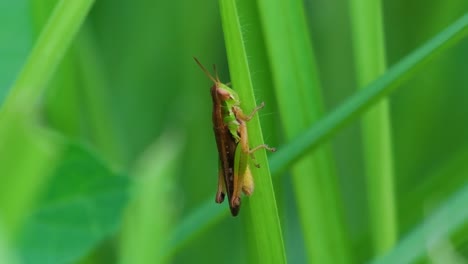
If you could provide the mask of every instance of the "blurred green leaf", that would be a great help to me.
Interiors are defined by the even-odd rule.
[[[39,201],[37,207],[32,212],[18,241],[18,254],[25,263],[66,263],[75,262],[84,256],[106,238],[115,233],[120,224],[122,212],[128,198],[128,178],[111,171],[108,167],[87,149],[72,143],[64,153],[63,158],[51,177],[48,187],[43,196]]]

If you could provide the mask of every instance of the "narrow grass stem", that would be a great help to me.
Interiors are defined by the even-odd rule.
[[[371,225],[371,234],[373,241],[373,247],[377,254],[382,254],[392,247],[396,240],[397,234],[397,224],[394,194],[394,185],[391,130],[388,99],[383,99],[363,115],[362,126],[362,135],[366,173],[368,205]],[[386,67],[385,50],[381,1],[352,0],[351,5],[351,23],[353,35],[353,45],[356,64],[356,76],[358,87],[364,88],[369,83],[385,72]]]

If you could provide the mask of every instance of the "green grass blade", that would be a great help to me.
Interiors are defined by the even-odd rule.
[[[3,106],[2,110],[9,108],[13,105],[21,106],[31,110],[43,92],[46,84],[49,80],[77,32],[94,1],[93,0],[73,1],[62,0],[58,3],[29,56],[26,63],[11,90]]]
[[[145,151],[138,161],[133,173],[134,179],[132,196],[132,200],[126,211],[122,235],[120,241],[120,263],[167,263],[169,260],[164,257],[164,248],[168,233],[173,229],[172,225],[175,214],[174,205],[175,195],[175,173],[177,168],[180,163],[181,145],[181,139],[167,134],[162,137]]]
[[[434,212],[429,216],[417,227],[409,234],[402,239],[388,254],[373,261],[372,264],[399,263],[415,263],[427,254],[438,249],[448,242],[450,235],[465,225],[468,220],[468,212],[467,208],[468,200],[468,184],[465,184],[461,189],[448,199]]]
[[[79,80],[79,77],[76,70],[77,60],[75,49],[77,45],[72,42],[60,60],[51,78],[47,83],[47,87],[42,100],[41,109],[42,114],[47,121],[47,125],[53,129],[59,131],[65,136],[79,138],[83,131],[83,125],[80,121],[81,107],[79,97],[80,91],[82,86]],[[53,12],[55,7],[59,1],[57,0],[47,0],[45,1],[33,1],[30,6],[32,21],[32,25],[37,40]]]
[[[276,96],[282,125],[288,141],[294,138],[321,117],[324,111],[318,72],[303,8],[303,1],[297,0],[258,0],[260,16],[271,66]],[[307,257],[310,263],[348,263],[351,259],[346,227],[344,221],[340,192],[337,185],[337,176],[335,170],[335,164],[329,145],[325,144],[296,163],[292,169],[294,191],[304,239]]]
[[[366,182],[371,228],[371,234],[373,241],[373,246],[376,254],[383,254],[394,245],[397,237],[397,225],[394,192],[394,181],[391,132],[389,105],[388,99],[383,99],[365,113],[362,120],[362,135],[366,173]],[[381,1],[352,0],[351,5],[351,21],[353,36],[353,45],[356,64],[357,86],[363,88],[385,72],[386,63]]]
[[[353,96],[335,110],[316,123],[295,139],[285,146],[281,147],[281,151],[272,156],[271,161],[271,170],[275,173],[282,171],[299,159],[303,154],[317,147],[327,140],[343,127],[354,120],[369,108],[394,90],[404,81],[410,77],[413,73],[438,54],[460,40],[468,35],[468,13],[453,23],[440,33],[403,59],[392,67],[382,76],[370,84],[364,89]]]
[[[250,240],[256,245],[255,250],[250,250],[252,259],[251,261],[257,263],[280,263],[285,262],[285,254],[281,230],[272,182],[267,159],[265,151],[256,152],[257,161],[263,166],[259,169],[253,168],[252,172],[256,183],[255,193],[244,208],[244,217]],[[236,1],[232,0],[220,0],[220,9],[232,83],[242,101],[242,106],[245,112],[251,111],[255,105],[255,101],[247,57],[238,14]],[[254,117],[248,124],[250,143],[254,146],[263,144],[263,139],[258,117]]]
[[[432,59],[440,52],[448,48],[467,35],[468,31],[468,13],[453,23],[432,39],[427,42],[389,70],[381,77],[351,98],[334,111],[309,128],[306,132],[302,134],[288,144],[281,147],[279,151],[272,156],[270,160],[271,165],[270,168],[273,175],[280,175],[280,172],[292,164],[305,153],[318,146],[335,134],[346,125],[357,118],[362,113],[398,87],[403,81],[407,79],[417,70],[421,68],[424,64]],[[209,204],[213,204],[212,199],[205,202],[201,208],[193,213],[183,221],[173,233],[173,244],[167,252],[167,254],[173,254],[175,249],[186,243],[197,234],[199,234],[199,230],[213,223],[212,218],[221,218],[221,216],[226,210],[220,210],[219,207],[213,205],[209,208]]]
[[[29,5],[30,1],[28,0],[19,0],[17,1],[0,1],[0,8],[1,12],[0,19],[0,57],[2,58],[0,61],[0,105],[2,105],[9,89],[14,81],[16,76],[25,60],[32,44],[32,40],[30,24],[30,19],[28,11],[30,7]]]
[[[106,93],[109,86],[108,80],[104,72],[104,67],[100,52],[97,46],[90,23],[85,23],[82,27],[76,39],[76,44],[77,60],[81,74],[81,78],[82,84],[81,93],[83,97],[82,107],[86,110],[87,123],[89,127],[89,136],[96,147],[103,155],[106,159],[114,164],[122,166],[123,154],[116,133],[116,127],[113,121],[108,94]]]

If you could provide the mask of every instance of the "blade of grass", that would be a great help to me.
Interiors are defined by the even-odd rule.
[[[362,113],[381,99],[399,87],[398,85],[403,82],[438,54],[468,35],[468,13],[453,23],[444,30],[402,60],[393,67],[388,70],[385,74],[349,99],[339,107],[310,127],[303,133],[286,145],[281,147],[279,151],[272,156],[270,168],[274,176],[281,175],[282,170],[291,165],[305,153],[312,150],[341,130],[345,126],[356,119]],[[212,199],[208,200],[202,206],[183,221],[173,233],[171,245],[166,254],[174,254],[174,249],[185,243],[199,233],[199,230],[213,223],[212,218],[220,219],[225,210],[220,210],[219,207],[213,205]]]
[[[42,94],[46,84],[50,79],[56,69],[57,65],[60,61],[82,23],[94,1],[93,0],[73,1],[62,0],[56,6],[51,16],[43,30],[28,58],[20,74],[11,89],[1,110],[0,115],[7,109],[17,106],[21,109],[32,111],[36,105],[37,101]]]
[[[16,74],[20,71],[21,67],[24,62],[33,43],[30,24],[30,17],[28,12],[31,0],[20,0],[18,1],[0,1],[0,8],[1,12],[0,19],[0,57],[2,58],[0,61],[0,105],[2,105],[10,87],[15,80]]]
[[[174,178],[176,169],[179,162],[181,151],[181,142],[180,138],[165,134],[144,152],[138,161],[133,174],[135,176],[133,185],[132,200],[126,211],[122,235],[120,241],[120,263],[166,263],[169,261],[164,254],[164,250],[163,246],[172,227],[174,215],[174,208],[173,204],[175,185]],[[155,245],[160,247],[155,249]]]
[[[262,167],[253,171],[256,184],[254,197],[248,201],[248,206],[244,206],[245,220],[246,227],[249,229],[249,238],[256,247],[254,251],[250,248],[251,261],[257,263],[284,263],[286,260],[281,230],[275,198],[268,162],[265,151],[256,152],[256,157],[259,163]],[[255,102],[249,67],[236,4],[236,0],[220,0],[220,10],[225,40],[231,78],[233,85],[242,101],[242,106],[247,112],[254,108]],[[250,143],[255,146],[263,143],[263,138],[258,117],[256,115],[248,124]]]
[[[365,113],[362,120],[362,135],[366,173],[368,204],[370,215],[372,243],[376,254],[383,254],[394,245],[397,235],[397,226],[394,193],[393,161],[391,144],[391,128],[389,114],[389,104],[388,99],[383,99]],[[381,1],[352,0],[351,5],[351,23],[353,35],[353,45],[356,64],[357,86],[363,88],[372,81],[385,72],[386,62]]]
[[[380,100],[396,89],[402,82],[406,80],[416,71],[441,52],[468,35],[468,13],[457,20],[440,33],[410,54],[392,67],[383,75],[371,83],[340,106],[320,120],[276,153],[271,157],[271,170],[275,173],[279,173],[300,158],[302,154],[314,149],[332,136],[338,131],[355,119]]]
[[[323,115],[323,102],[316,64],[303,7],[303,2],[299,0],[257,0],[267,50],[269,55],[276,96],[281,116],[281,122],[288,141],[294,138]],[[340,192],[337,185],[337,176],[335,170],[335,165],[329,144],[325,144],[318,149],[314,153],[310,153],[295,164],[292,169],[294,189],[308,260],[311,263],[347,263],[351,260],[350,247],[347,236],[347,231],[344,221]]]
[[[47,121],[47,125],[53,129],[69,137],[79,138],[83,132],[83,125],[81,121],[81,109],[80,100],[78,100],[79,91],[82,86],[79,81],[79,77],[76,70],[77,59],[76,52],[76,46],[73,42],[67,49],[65,53],[56,68],[57,69],[47,83],[47,88],[42,100],[41,108],[42,114]],[[59,0],[46,0],[44,1],[32,1],[30,9],[31,10],[32,24],[36,38],[40,35]]]
[[[456,231],[466,225],[468,218],[468,210],[466,205],[468,204],[468,184],[465,184],[461,189],[448,199],[436,210],[411,232],[406,236],[386,255],[378,258],[371,262],[373,264],[396,263],[415,263],[427,254],[434,250],[446,239],[446,240]]]
[[[117,138],[115,124],[114,124],[110,108],[109,96],[106,92],[109,85],[103,69],[104,65],[98,48],[95,41],[90,23],[85,23],[82,27],[76,39],[76,49],[81,77],[83,85],[81,91],[85,112],[86,123],[89,124],[89,136],[94,144],[102,152],[103,156],[113,165],[122,167],[123,159],[122,149]]]

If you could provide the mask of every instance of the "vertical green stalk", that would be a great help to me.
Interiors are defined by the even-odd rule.
[[[298,0],[257,0],[271,66],[282,123],[288,140],[293,139],[323,115],[323,105],[320,84],[311,42],[303,8],[303,2]],[[337,177],[331,151],[328,145],[324,145],[316,151],[303,158],[295,164],[292,170],[293,174],[293,181],[308,259],[310,263],[347,263],[351,260],[346,228],[344,224],[340,193],[337,184]]]
[[[165,253],[167,237],[173,225],[175,212],[173,204],[174,199],[175,181],[174,177],[180,161],[181,153],[181,139],[177,136],[166,134],[148,148],[138,160],[132,175],[134,175],[133,184],[132,200],[125,214],[123,226],[123,230],[120,241],[120,263],[124,264],[131,263],[139,264],[148,263],[167,263],[169,260]]]
[[[371,222],[373,245],[377,255],[384,253],[394,245],[397,238],[397,225],[395,208],[394,189],[393,163],[391,141],[391,132],[389,112],[389,102],[385,99],[369,110],[363,117],[362,126],[368,197]],[[358,86],[364,87],[386,71],[385,50],[381,1],[363,0],[352,0],[351,5],[351,20]]]
[[[256,153],[256,157],[262,168],[251,168],[256,184],[254,195],[249,199],[243,199],[244,205],[241,212],[248,230],[249,238],[254,246],[250,248],[251,263],[284,263],[286,260],[281,230],[275,198],[268,162],[265,151],[260,151]],[[255,105],[255,101],[248,62],[239,17],[235,0],[220,0],[220,9],[232,84],[238,93],[242,103],[242,108],[247,112],[251,111]],[[248,123],[250,146],[255,146],[263,143],[263,138],[258,117],[257,116]]]
[[[86,123],[89,127],[89,137],[94,144],[100,151],[103,157],[113,165],[122,164],[123,156],[122,149],[117,138],[115,125],[112,116],[107,94],[109,84],[108,83],[103,70],[104,66],[97,47],[90,24],[86,22],[82,27],[77,37],[76,42],[77,63],[79,67],[81,75],[82,87],[80,90],[85,111],[84,115],[86,119]]]

